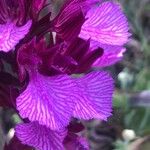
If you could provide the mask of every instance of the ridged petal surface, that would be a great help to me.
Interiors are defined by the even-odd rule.
[[[38,74],[37,75],[34,79],[31,78],[29,83],[25,91],[22,93],[20,95],[17,99],[17,108],[22,118],[29,118],[30,121],[38,121],[40,125],[45,125],[53,130],[57,130],[64,127],[68,125],[71,116],[74,108],[74,104],[75,98],[74,90],[76,86],[70,77],[63,75],[52,77],[48,77]]]
[[[38,121],[40,125],[45,125],[53,130],[57,130],[66,126],[67,126],[72,116],[81,119],[86,119],[86,120],[94,118],[106,120],[111,114],[112,108],[113,81],[109,74],[104,72],[92,72],[83,77],[79,78],[72,79],[67,76],[63,75],[52,77],[46,77],[39,74],[33,79],[31,79],[26,89],[17,99],[17,108],[22,118],[29,118],[30,121]]]
[[[77,4],[78,5],[72,4],[74,5],[69,5],[69,6],[65,8],[66,9],[62,11],[56,21],[55,26],[55,31],[58,35],[61,38],[67,41],[74,40],[72,39],[76,38],[79,33],[80,33],[81,27],[83,24],[85,20],[84,15],[82,11],[81,6]]]
[[[0,51],[8,52],[9,51],[15,48],[16,45],[18,44],[20,40],[24,38],[27,33],[28,33],[31,26],[32,22],[29,20],[25,25],[18,27],[12,22],[10,22],[10,21],[5,24],[0,24]]]
[[[74,112],[74,117],[81,119],[86,119],[86,120],[94,118],[98,119],[107,120],[107,118],[111,115],[112,107],[112,96],[114,87],[113,84],[113,80],[108,73],[104,72],[96,72],[98,71],[87,74],[86,76],[85,76],[79,79],[78,80],[78,87],[80,87],[80,92],[78,92],[78,97],[76,102],[76,106]]]
[[[121,45],[125,44],[128,40],[128,38],[130,35],[128,32],[128,25],[127,20],[121,9],[121,7],[117,4],[113,2],[103,2],[98,6],[92,7],[88,12],[86,16],[87,19],[83,25],[79,36],[84,39],[89,39],[89,38],[95,41],[99,42],[103,44],[120,45]]]
[[[95,45],[95,50],[97,47],[101,47],[104,51],[103,55],[94,62],[93,66],[98,67],[104,67],[112,65],[116,63],[122,59],[123,58],[123,54],[126,50],[127,49],[121,46],[111,45],[101,44],[97,42],[92,42],[93,45],[92,46],[94,50],[94,45]]]
[[[30,123],[20,124],[16,126],[15,130],[16,132],[16,136],[20,139],[22,143],[36,148],[39,150],[64,150],[63,143],[62,145],[63,140],[65,137],[67,133],[67,131],[66,130],[62,130],[58,132],[57,131],[53,131],[48,128],[45,126],[40,125],[36,122],[32,122]]]

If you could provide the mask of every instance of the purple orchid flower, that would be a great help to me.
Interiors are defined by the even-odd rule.
[[[22,66],[28,71],[30,80],[28,85],[26,89],[17,99],[17,109],[19,110],[20,114],[23,118],[29,118],[30,121],[38,121],[40,125],[44,125],[54,130],[58,130],[68,125],[71,118],[72,117],[83,119],[90,119],[95,118],[106,119],[111,113],[111,99],[113,91],[113,82],[111,78],[107,73],[103,72],[94,72],[90,73],[85,76],[78,78],[72,77],[68,75],[64,71],[67,66],[63,67],[64,66],[59,66],[61,69],[59,75],[51,76],[45,76],[38,72],[38,67],[46,64],[42,64],[42,53],[38,54],[39,50],[35,40],[28,45],[22,46],[18,53],[18,60],[22,68]],[[50,52],[49,56],[48,61],[51,61],[51,67],[49,62],[49,67],[57,68],[59,63],[60,62],[56,63],[55,57],[59,57],[58,55],[53,53],[54,56],[52,57]],[[62,55],[61,57],[65,56],[65,52],[64,54],[59,53]],[[51,51],[54,49],[53,47],[48,50]],[[103,97],[105,97],[105,104],[103,101]],[[94,99],[96,91],[98,93]],[[102,95],[101,89],[104,91]],[[57,53],[56,48],[54,53]],[[80,63],[78,67],[80,69]],[[107,106],[103,107],[103,104]],[[104,110],[100,110],[103,108]],[[33,47],[31,46],[36,45]],[[37,44],[40,45],[40,43]],[[35,50],[35,52],[32,51]]]
[[[58,34],[59,37],[67,41],[71,40],[77,36],[86,40],[90,39],[90,43],[91,51],[95,49],[96,47],[100,47],[103,48],[104,52],[103,56],[94,63],[94,66],[97,66],[102,67],[111,65],[121,60],[122,56],[125,51],[124,44],[127,43],[129,38],[131,34],[128,31],[129,29],[127,20],[125,16],[122,12],[121,7],[120,5],[112,1],[107,1],[107,2],[100,0],[93,1],[89,0],[84,0],[86,1],[79,1],[77,5],[77,1],[71,1],[67,2],[70,4],[64,6],[63,9],[55,20],[55,30]],[[79,13],[80,15],[80,19],[76,19],[76,17],[77,13],[79,17]],[[68,26],[72,26],[67,28],[64,28]],[[77,8],[73,9],[73,7]],[[72,9],[74,11],[70,11]],[[67,31],[64,30],[66,29]],[[74,36],[71,35],[73,34]]]
[[[54,20],[50,20],[51,11],[45,16],[39,20],[39,14],[46,4],[46,0],[31,0],[30,2],[25,0],[18,1],[12,0],[10,2],[3,0],[0,6],[3,11],[0,15],[0,41],[0,50],[4,52],[15,50],[15,55],[11,59],[18,65],[18,69],[14,64],[13,71],[18,74],[18,78],[15,78],[20,91],[20,94],[17,90],[14,97],[11,93],[6,99],[6,103],[0,100],[0,106],[6,106],[13,107],[23,120],[24,123],[17,125],[15,129],[17,138],[16,141],[20,140],[22,144],[28,145],[39,150],[61,150],[65,149],[70,150],[69,148],[81,150],[89,150],[88,142],[82,137],[78,136],[77,131],[70,126],[73,118],[86,120],[95,119],[107,120],[112,113],[112,97],[114,89],[113,80],[107,72],[101,71],[95,71],[87,73],[92,66],[98,66],[102,67],[114,64],[121,59],[125,50],[124,45],[128,40],[129,37],[127,20],[119,5],[112,1],[108,2],[100,0],[67,0]],[[49,35],[49,39],[51,43],[47,43],[45,35]],[[15,87],[14,83],[10,84],[7,80],[9,87]],[[18,82],[25,82],[24,86]],[[75,125],[77,129],[82,126]],[[4,147],[9,150],[9,145]],[[5,74],[5,69],[2,70]],[[12,80],[14,77],[11,74]],[[53,35],[55,31],[56,36]]]

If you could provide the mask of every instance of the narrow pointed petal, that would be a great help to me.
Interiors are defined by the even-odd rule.
[[[32,3],[32,13],[33,17],[35,17],[36,18],[39,13],[44,6],[46,2],[46,0],[33,0]]]
[[[80,60],[78,67],[75,71],[75,73],[83,73],[88,71],[96,60],[100,58],[103,54],[103,49],[102,48],[98,48],[86,54],[83,59]]]
[[[67,0],[64,4],[60,11],[60,12],[56,18],[55,18],[53,22],[54,26],[54,30],[60,38],[66,41],[70,41],[75,39],[79,34],[82,26],[86,19],[85,17],[87,12],[91,7],[93,5],[99,1],[97,0]]]
[[[80,6],[78,5],[71,5],[70,7],[66,8],[68,10],[63,11],[55,21],[54,19],[54,29],[57,34],[60,38],[65,40],[66,41],[74,40],[78,35],[80,33],[81,27],[83,24],[85,20],[84,15],[82,11]]]
[[[28,21],[25,25],[18,27],[13,23],[12,22],[8,22],[5,24],[0,24],[0,51],[8,52],[9,51],[15,48],[15,47],[19,42],[20,40],[24,38],[27,33],[28,33],[32,23],[31,21]]]
[[[16,126],[15,131],[16,131],[16,135],[22,143],[36,148],[39,150],[64,150],[63,144],[62,143],[67,133],[67,131],[65,129],[58,132],[57,131],[53,131],[48,128],[45,126],[40,125],[36,122],[32,122],[30,123],[20,124]]]
[[[93,66],[96,67],[104,67],[112,65],[118,62],[119,61],[121,61],[123,57],[123,53],[127,50],[125,48],[121,46],[111,45],[101,44],[97,44],[96,48],[98,46],[102,47],[104,51],[103,55],[94,62]]]
[[[74,89],[76,85],[74,83],[68,76],[64,75],[56,76],[52,77],[48,77],[37,74],[36,77],[30,79],[30,81],[25,91],[22,93],[20,95],[17,99],[17,108],[22,118],[29,118],[30,121],[38,121],[40,125],[45,125],[53,130],[57,130],[64,127],[68,125],[71,116],[74,108],[74,104],[73,100],[75,99],[74,96]]]
[[[81,90],[82,91],[78,92],[78,97],[76,105],[74,112],[74,117],[81,119],[87,119],[85,120],[94,119],[92,118],[106,120],[111,115],[112,107],[112,96],[114,87],[113,84],[113,80],[108,73],[104,72],[93,72],[77,80],[78,86]]]
[[[103,3],[96,7],[96,6],[94,7],[90,10],[89,11],[86,16],[87,19],[83,25],[80,32],[79,37],[83,38],[84,39],[88,39],[90,38],[95,41],[99,42],[103,44],[120,45],[121,45],[125,44],[128,40],[128,38],[130,35],[128,32],[129,28],[128,27],[128,23],[126,18],[121,9],[119,5],[113,2],[103,2]]]

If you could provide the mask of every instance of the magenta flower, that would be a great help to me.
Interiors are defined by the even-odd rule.
[[[0,51],[9,52],[7,51],[13,50],[20,40],[22,40],[29,31],[31,27],[32,23],[37,17],[39,12],[43,5],[45,1],[46,0],[39,0],[37,1],[33,0],[30,2],[23,0],[17,1],[19,0],[12,0],[10,1],[6,0],[2,0],[0,3],[0,10],[1,8],[0,17]]]
[[[87,73],[92,66],[97,66],[104,67],[115,63],[121,59],[125,50],[124,45],[127,42],[130,35],[128,32],[128,24],[126,18],[122,12],[120,6],[114,2],[104,2],[100,0],[67,0],[56,18],[50,20],[51,11],[45,16],[39,20],[38,18],[40,10],[44,8],[46,1],[42,0],[31,0],[31,2],[22,0],[20,2],[12,0],[10,3],[6,0],[0,6],[3,11],[0,15],[0,31],[0,50],[4,52],[10,51],[14,49],[16,55],[9,56],[9,54],[3,56],[10,64],[15,73],[18,73],[18,78],[13,77],[13,75],[8,75],[15,79],[20,92],[15,88],[16,96],[11,94],[6,99],[6,103],[0,100],[0,106],[6,106],[13,107],[20,116],[24,123],[17,125],[15,129],[17,138],[24,144],[39,150],[56,150],[71,149],[88,150],[89,148],[87,141],[84,138],[77,135],[81,126],[77,125],[72,120],[73,118],[86,120],[95,119],[107,120],[112,113],[112,97],[114,89],[113,80],[107,72],[101,71],[95,71]],[[15,85],[7,81],[8,86],[4,85],[6,89],[11,86],[11,90]],[[23,88],[19,81],[26,83]],[[50,43],[46,41],[45,34],[50,36],[46,38]],[[75,126],[75,128],[72,128],[72,121]],[[57,33],[55,38],[53,32]],[[5,75],[5,70],[1,70]],[[18,68],[15,67],[17,62]]]
[[[29,83],[26,89],[17,99],[17,109],[19,110],[20,114],[23,118],[27,118],[31,121],[38,121],[42,125],[46,126],[52,130],[58,130],[65,127],[69,124],[71,117],[75,117],[81,119],[88,119],[97,118],[106,120],[107,117],[111,115],[111,99],[113,91],[113,82],[111,78],[107,73],[103,72],[92,72],[85,76],[78,78],[72,77],[66,74],[66,72],[61,72],[61,68],[63,71],[68,66],[60,66],[59,74],[55,76],[45,76],[41,74],[37,69],[41,67],[46,64],[42,62],[42,56],[45,52],[38,54],[41,50],[37,47],[41,48],[41,43],[43,46],[43,41],[36,46],[35,40],[28,45],[22,46],[18,54],[18,61],[22,67],[23,66],[28,71],[30,79]],[[61,54],[57,55],[57,50],[53,47],[47,50],[45,48],[43,49],[50,52],[48,60],[49,62],[50,60],[49,67],[57,68],[61,59],[55,59],[55,57],[61,58],[63,56],[65,60],[65,54]],[[103,98],[105,98],[105,103],[103,102]],[[52,53],[53,49],[56,52]],[[59,48],[58,51],[62,51]],[[29,51],[29,53],[26,52]],[[48,52],[47,55],[48,58]],[[100,91],[103,90],[103,92]]]
[[[79,36],[80,37],[84,39],[91,39],[91,47],[100,47],[104,49],[104,55],[93,65],[100,66],[107,66],[115,63],[121,59],[125,50],[126,49],[122,46],[129,41],[128,40],[128,39],[130,35],[127,20],[121,10],[121,6],[120,5],[115,3],[116,2],[103,2],[89,10],[86,16],[87,20],[84,23],[81,29]]]
[[[91,50],[95,49],[96,47],[100,47],[104,49],[104,55],[94,63],[94,66],[102,66],[100,67],[108,66],[115,63],[121,59],[125,51],[124,44],[127,43],[129,36],[130,38],[130,33],[128,32],[128,28],[129,29],[127,20],[124,14],[122,13],[121,6],[112,1],[104,2],[100,0],[90,1],[92,0],[86,0],[82,1],[79,1],[77,4],[77,1],[68,2],[69,4],[63,8],[62,12],[61,12],[55,20],[55,30],[58,34],[59,37],[67,41],[72,39],[76,36],[78,36],[86,40],[90,39],[91,40],[90,44]],[[77,13],[79,17],[79,13],[80,15],[80,19],[76,19]],[[67,28],[64,28],[68,26],[71,26]],[[76,8],[77,9],[72,9],[72,8]],[[69,11],[72,10],[74,11]],[[64,30],[66,29],[67,31]],[[74,36],[71,35],[73,34]]]

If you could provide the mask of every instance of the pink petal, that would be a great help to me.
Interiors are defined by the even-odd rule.
[[[80,87],[81,92],[78,92],[78,97],[76,105],[74,112],[74,117],[81,119],[86,119],[86,120],[94,118],[96,119],[100,119],[107,120],[107,118],[111,115],[112,107],[112,96],[114,87],[113,84],[113,80],[108,73],[104,72],[93,72],[79,79],[78,80],[78,87]]]
[[[74,83],[68,76],[64,75],[57,76],[53,77],[48,77],[37,74],[36,76],[31,78],[29,83],[25,91],[22,93],[20,95],[17,99],[17,108],[22,118],[27,118],[31,121],[38,121],[40,125],[45,125],[53,130],[57,130],[64,127],[68,125],[71,116],[74,108],[74,104],[73,100],[75,99],[74,96],[74,91],[73,91],[76,86]]]
[[[94,62],[93,66],[98,67],[104,67],[112,65],[116,63],[122,59],[123,55],[123,54],[126,50],[125,48],[121,46],[112,45],[100,44],[100,43],[96,45],[96,44],[94,45],[96,46],[95,49],[97,46],[98,46],[102,48],[103,48],[104,52],[102,56]]]
[[[130,35],[128,32],[129,28],[128,27],[128,23],[126,18],[121,9],[119,5],[114,3],[115,2],[104,2],[98,6],[93,7],[87,14],[86,18],[88,18],[83,25],[79,36],[84,39],[88,39],[90,38],[95,41],[99,42],[103,44],[120,45],[121,45],[125,44],[128,40],[128,38]]]
[[[40,125],[36,122],[32,122],[30,123],[20,124],[16,126],[15,131],[16,129],[16,135],[22,143],[36,148],[39,150],[64,150],[63,144],[62,143],[64,139],[67,134],[67,132],[66,130],[62,130],[58,132],[57,131],[53,131],[48,128],[45,126]]]
[[[8,52],[9,51],[15,48],[15,47],[19,42],[20,40],[24,38],[27,33],[28,33],[31,26],[32,22],[29,20],[26,24],[20,27],[17,27],[14,23],[10,22],[8,22],[5,24],[0,24],[0,51]]]

